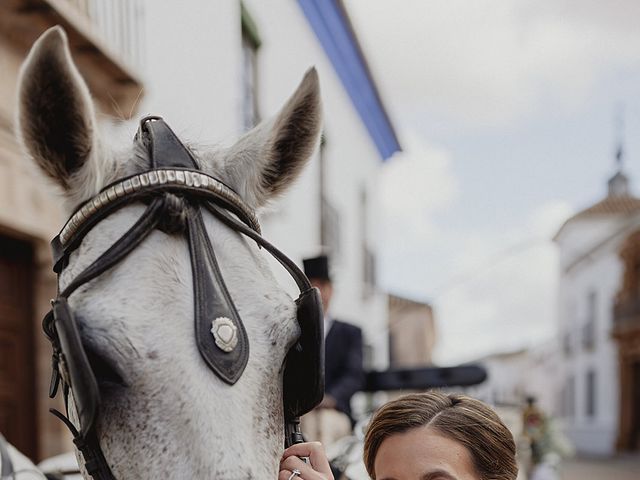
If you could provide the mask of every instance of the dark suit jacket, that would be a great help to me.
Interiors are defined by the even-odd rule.
[[[333,321],[325,341],[325,393],[336,399],[337,404],[336,408],[350,416],[351,415],[350,402],[352,395],[364,386],[364,374],[362,360],[362,334],[361,329],[353,325],[336,320]]]

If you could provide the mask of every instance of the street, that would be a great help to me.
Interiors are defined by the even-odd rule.
[[[622,456],[611,459],[583,458],[575,458],[566,460],[562,463],[561,472],[561,480],[638,480],[640,477],[640,454],[635,455]]]

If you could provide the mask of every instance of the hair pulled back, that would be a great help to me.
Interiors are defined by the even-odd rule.
[[[492,409],[482,402],[461,394],[447,394],[435,391],[407,395],[383,405],[374,415],[367,429],[364,446],[364,461],[370,477],[375,480],[375,459],[382,442],[388,437],[414,428],[426,426],[449,438],[462,444],[469,452],[475,469],[482,480],[515,480],[518,472],[515,444],[511,433]]]

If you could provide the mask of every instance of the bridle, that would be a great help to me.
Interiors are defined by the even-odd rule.
[[[156,229],[186,237],[191,261],[194,290],[195,340],[204,363],[224,382],[232,386],[241,376],[249,359],[249,340],[244,326],[226,286],[203,220],[202,207],[229,228],[250,238],[276,258],[293,278],[301,292],[296,303],[301,335],[286,356],[283,383],[283,398],[285,422],[285,447],[300,442],[299,417],[319,404],[324,394],[324,343],[322,309],[319,294],[296,264],[261,236],[259,223],[254,212],[235,191],[216,178],[201,171],[189,151],[160,116],[142,118],[135,141],[147,149],[150,161],[149,170],[116,181],[79,207],[52,241],[54,270],[58,275],[58,294],[43,322],[43,328],[53,347],[50,398],[55,397],[61,386],[68,415],[52,410],[72,432],[75,445],[82,454],[87,472],[96,480],[114,480],[113,475],[100,446],[96,426],[101,400],[99,387],[82,342],[77,323],[67,300],[76,290],[120,262]],[[136,223],[107,250],[73,279],[60,292],[60,275],[68,264],[69,257],[95,225],[118,209],[134,202],[145,202],[146,210]],[[79,425],[74,425],[68,416],[70,398],[74,405]]]

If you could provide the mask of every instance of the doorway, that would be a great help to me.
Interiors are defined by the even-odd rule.
[[[30,458],[35,458],[37,451],[37,443],[35,411],[35,357],[32,314],[34,266],[34,257],[32,247],[27,243],[0,236],[0,431],[13,445]]]
[[[630,444],[631,450],[640,451],[640,361],[636,361],[632,366],[632,378],[631,393],[632,397],[631,402],[631,431]]]

